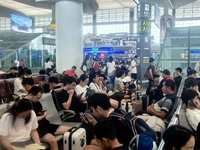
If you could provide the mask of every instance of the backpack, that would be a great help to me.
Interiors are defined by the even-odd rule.
[[[157,149],[157,145],[156,144],[152,139],[151,137],[145,134],[141,134],[134,136],[130,142],[129,145],[129,150],[155,150]]]
[[[130,113],[126,113],[124,110],[120,109],[119,108],[120,112],[121,113],[117,113],[113,112],[115,113],[110,114],[110,116],[119,117],[117,118],[121,118],[126,121],[125,122],[125,123],[128,127],[133,133],[134,136],[142,134],[144,134],[150,137],[154,141],[156,141],[156,135],[155,131],[148,126],[145,121],[139,118],[138,118]]]

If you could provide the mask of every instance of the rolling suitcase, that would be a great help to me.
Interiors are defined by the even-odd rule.
[[[136,100],[133,100],[132,103],[132,107],[133,113],[135,116],[137,112],[142,111],[142,99],[141,101],[142,97],[140,92],[136,92]]]
[[[125,110],[127,112],[133,112],[132,109],[132,102],[131,104],[130,100],[122,100],[121,103],[121,109]]]
[[[83,148],[84,147],[85,147],[87,142],[86,139],[86,132],[84,128],[80,128],[74,127],[72,129],[64,134],[63,141],[63,146],[64,150],[82,150]]]

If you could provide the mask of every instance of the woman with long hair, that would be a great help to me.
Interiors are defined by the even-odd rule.
[[[165,140],[165,146],[164,144],[165,150],[193,150],[195,145],[195,138],[192,132],[188,129],[184,127],[177,125],[172,125],[174,126],[170,126],[165,132],[163,136],[164,142]]]
[[[20,147],[24,147],[28,145],[29,144],[36,143],[40,145],[41,145],[39,137],[37,130],[38,124],[36,115],[32,109],[32,105],[30,101],[27,99],[21,99],[13,104],[10,109],[7,110],[0,118],[0,142],[4,149],[10,150],[14,149],[13,146]]]

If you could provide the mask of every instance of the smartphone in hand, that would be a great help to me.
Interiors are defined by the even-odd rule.
[[[79,114],[82,121],[88,124],[89,122],[82,112],[79,113]]]

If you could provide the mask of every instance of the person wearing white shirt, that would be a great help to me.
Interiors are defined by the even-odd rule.
[[[45,63],[45,71],[48,67],[49,68],[51,69],[54,64],[50,61],[50,57],[49,59],[48,57]]]
[[[14,81],[14,94],[21,96],[24,95],[28,94],[27,93],[27,91],[23,88],[22,81],[25,75],[25,70],[23,69],[21,69],[18,73],[17,77]]]
[[[79,84],[76,86],[75,91],[78,97],[80,97],[80,99],[82,102],[86,102],[86,96],[87,90],[89,87],[87,85],[89,81],[89,79],[87,75],[83,74],[82,74],[78,80],[79,80]]]
[[[38,124],[36,115],[32,109],[32,105],[30,101],[27,99],[21,99],[13,104],[13,106],[4,113],[0,118],[0,142],[4,149],[14,150],[13,146],[19,147],[23,147],[27,146],[28,142],[30,144],[36,143],[39,145],[41,145],[39,137],[37,130]]]
[[[113,86],[114,86],[115,78],[115,69],[116,71],[115,66],[115,62],[112,56],[110,56],[107,63],[107,69],[108,75]]]
[[[198,100],[199,95],[197,91],[193,89],[187,89],[182,95],[182,99],[183,101],[186,106],[186,117],[188,121],[188,122],[194,131],[197,131],[197,128],[200,121],[200,103],[199,98]]]
[[[140,64],[137,64],[138,57],[136,54],[131,62],[131,77],[135,79],[136,81],[137,77],[137,66]]]
[[[12,60],[12,62],[13,62],[15,67],[19,67],[19,61],[17,60]]]

